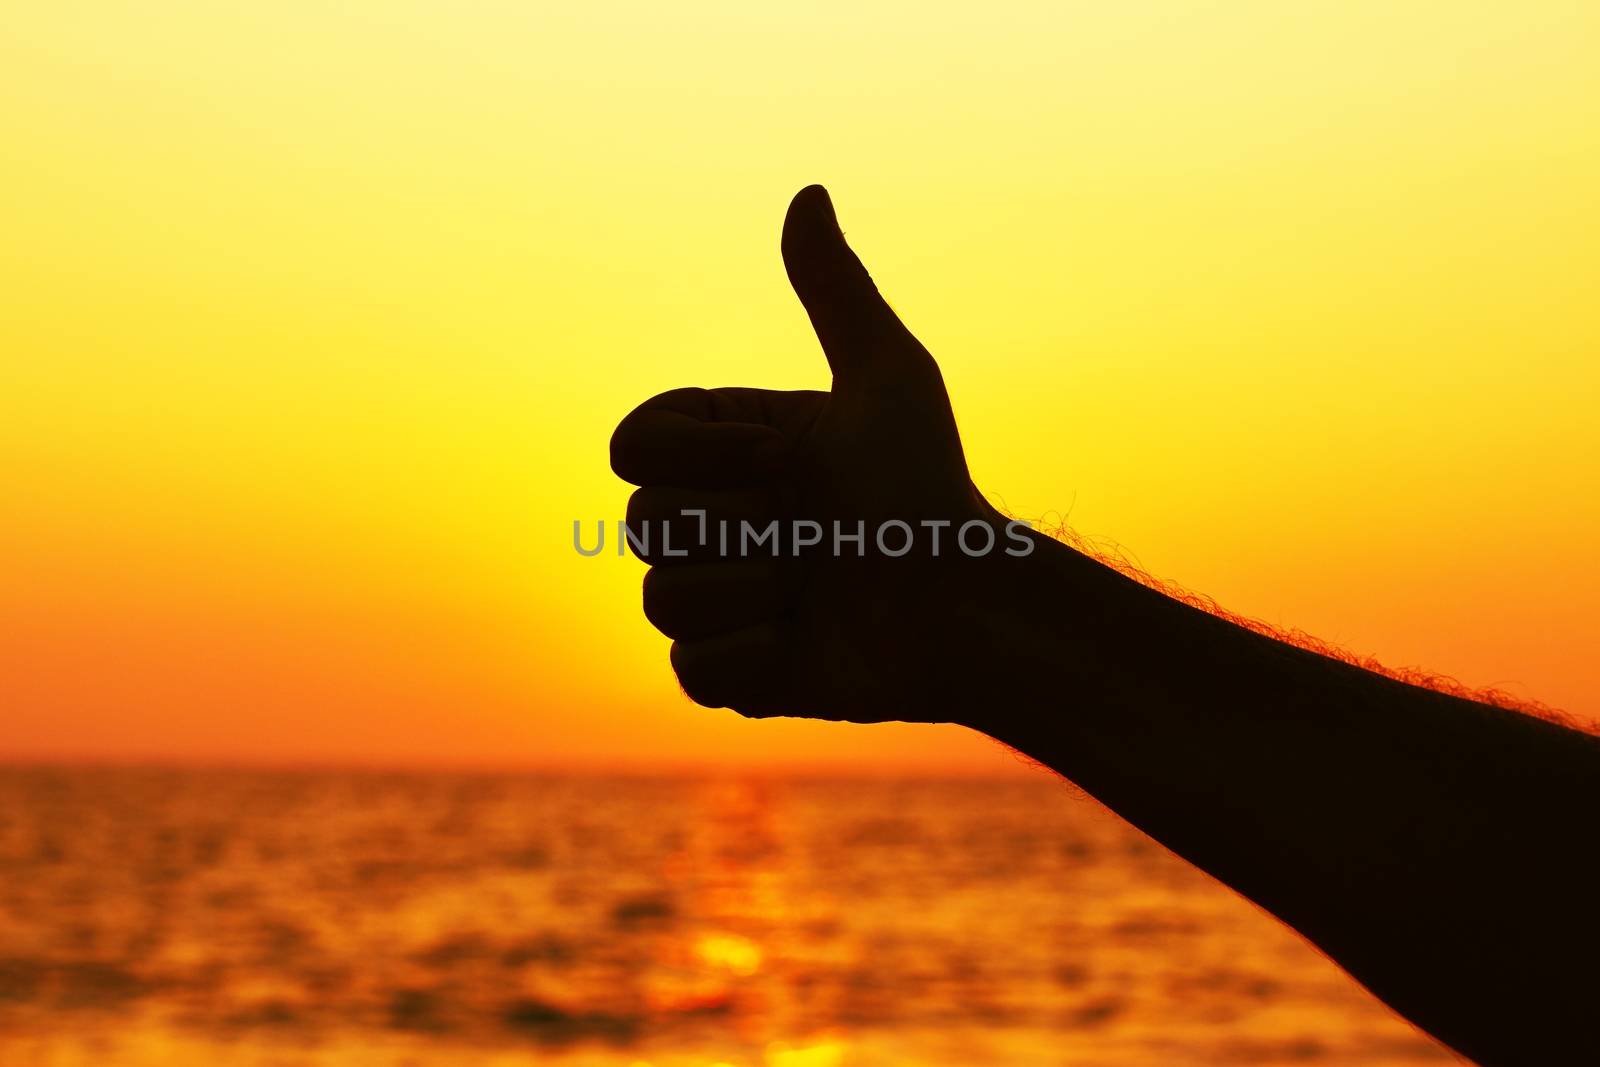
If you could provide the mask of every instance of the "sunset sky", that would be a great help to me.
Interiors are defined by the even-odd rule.
[[[573,551],[572,521],[620,517],[629,490],[607,469],[612,426],[640,399],[680,384],[826,388],[827,369],[777,258],[786,201],[814,180],[830,186],[847,233],[889,298],[942,363],[979,485],[1018,516],[1061,520],[1231,608],[1400,665],[1418,665],[1600,719],[1600,509],[1595,492],[1600,439],[1600,7],[1592,3],[578,4],[487,2],[59,3],[0,14],[0,758],[556,766],[789,765],[1006,770],[1012,757],[957,728],[750,722],[688,703],[638,606],[639,562]]]

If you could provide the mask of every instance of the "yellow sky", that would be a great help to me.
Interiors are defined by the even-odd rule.
[[[750,722],[688,705],[637,606],[638,562],[574,553],[570,522],[620,515],[627,492],[605,466],[610,427],[639,399],[679,384],[823,387],[827,369],[784,282],[776,241],[787,197],[812,180],[830,185],[848,233],[892,301],[943,363],[979,482],[1018,515],[1059,517],[1227,606],[1367,652],[1600,716],[1597,423],[1600,394],[1600,8],[1588,3],[565,5],[520,2],[60,3],[0,15],[0,287],[0,756],[569,763],[810,762],[1005,768],[1008,756],[953,729]]]

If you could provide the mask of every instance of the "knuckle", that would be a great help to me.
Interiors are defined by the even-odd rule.
[[[682,510],[695,504],[683,491],[672,487],[659,485],[649,485],[637,489],[630,495],[627,513],[627,520],[657,524],[683,519]]]
[[[713,398],[711,390],[697,386],[684,386],[663,392],[645,402],[644,408],[664,408],[696,414],[704,413],[710,408]]]
[[[717,691],[715,672],[705,658],[696,654],[692,646],[680,641],[674,641],[670,651],[670,661],[680,685],[687,696],[697,704],[710,708],[724,707],[725,703],[716,695]]]
[[[634,490],[629,497],[626,512],[626,520],[631,526],[645,521],[649,516],[650,509],[657,495],[652,488],[646,487]]]
[[[609,465],[613,474],[623,481],[633,483],[637,481],[633,464],[626,454],[624,446],[620,445],[614,437],[610,447]]]
[[[640,444],[636,409],[622,420],[613,431],[609,443],[609,455],[611,470],[620,478],[638,484],[640,473],[640,456],[642,449]]]
[[[671,625],[671,582],[657,566],[647,570],[643,582],[642,593],[643,611],[650,624],[663,633],[667,633]]]
[[[707,506],[681,490],[669,486],[651,485],[638,488],[630,495],[624,520],[635,555],[648,563],[678,563],[689,557],[697,558],[704,554],[700,536],[702,517],[686,513],[684,509]]]
[[[690,387],[672,390],[654,396],[635,407],[616,425],[609,442],[610,463],[613,472],[626,481],[641,484],[648,480],[661,437],[663,417],[676,413],[700,418],[709,405],[706,389]]]

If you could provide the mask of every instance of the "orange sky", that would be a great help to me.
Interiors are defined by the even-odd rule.
[[[1020,516],[1058,516],[1230,607],[1376,655],[1600,716],[1597,427],[1600,246],[1600,11],[1591,4],[1418,3],[1037,5],[991,12],[827,3],[802,22],[774,7],[373,2],[341,5],[49,4],[3,15],[0,192],[8,209],[0,260],[0,500],[0,757],[641,765],[690,762],[1007,769],[1011,757],[955,729],[746,722],[687,704],[637,606],[638,562],[575,554],[570,522],[619,516],[627,491],[605,467],[610,427],[640,398],[680,384],[820,387],[827,373],[777,261],[778,223],[794,189],[823,180],[879,283],[944,365],[979,483]]]

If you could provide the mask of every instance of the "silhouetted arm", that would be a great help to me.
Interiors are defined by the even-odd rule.
[[[1292,925],[1408,1018],[1485,1065],[1600,1063],[1600,982],[1600,740],[1539,719],[1410,686],[1255,633],[1170,599],[1041,534],[1028,554],[956,551],[955,531],[975,527],[974,539],[1013,532],[973,487],[938,365],[888,306],[843,238],[825,191],[810,186],[792,201],[781,241],[786,269],[832,369],[832,390],[679,389],[648,400],[620,423],[610,445],[615,472],[639,486],[628,504],[630,523],[671,523],[686,510],[697,515],[672,537],[680,552],[640,550],[652,567],[644,580],[644,614],[672,640],[671,665],[692,700],[754,717],[797,715],[836,720],[955,722],[983,731],[1050,766],[1162,843]],[[739,526],[794,522],[867,532],[849,548],[798,536],[752,553],[737,539]],[[690,531],[733,523],[736,540],[693,541]],[[944,529],[941,553],[929,529]]]
[[[973,620],[997,651],[983,671],[991,692],[970,694],[975,709],[962,720],[1056,770],[1157,840],[1293,926],[1404,1015],[1468,1056],[1492,1065],[1600,1062],[1600,741],[1544,720],[1407,684],[1268,638],[1170,599],[1042,536],[1036,554],[1011,566]]]

